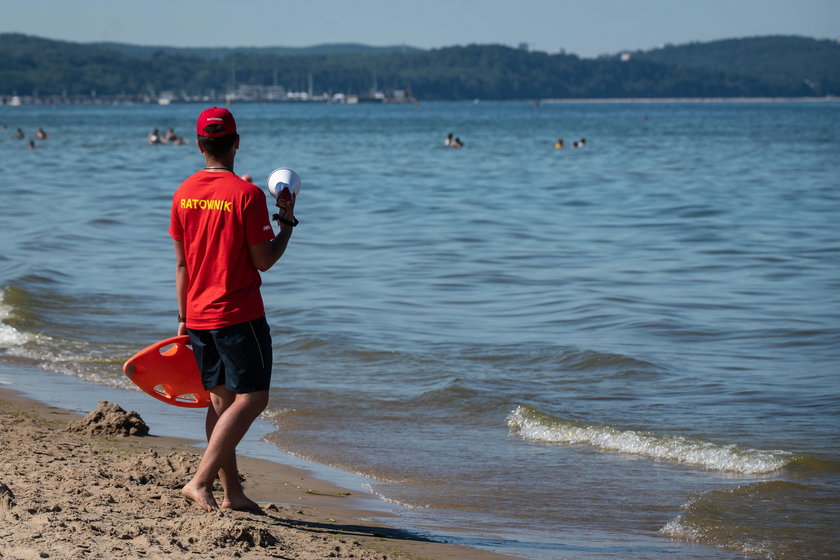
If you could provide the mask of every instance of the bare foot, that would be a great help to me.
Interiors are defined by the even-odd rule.
[[[208,512],[218,511],[219,507],[209,488],[205,486],[201,486],[191,481],[182,488],[182,493],[186,498],[195,502],[198,507]]]
[[[225,498],[222,503],[222,508],[248,512],[260,515],[265,515],[264,511],[257,503],[243,495],[241,498],[231,499]]]

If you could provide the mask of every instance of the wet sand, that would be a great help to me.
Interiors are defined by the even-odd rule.
[[[0,390],[0,558],[22,560],[46,558],[69,559],[201,558],[300,559],[352,558],[357,559],[464,559],[491,560],[511,557],[430,541],[424,537],[371,521],[384,515],[357,508],[353,494],[328,482],[311,478],[306,471],[265,460],[241,457],[240,466],[247,494],[262,505],[265,515],[226,510],[207,514],[182,497],[180,490],[196,468],[200,454],[191,441],[155,436],[151,425],[151,435],[119,435],[128,432],[142,433],[143,420],[116,413],[84,416],[29,400],[9,390]]]

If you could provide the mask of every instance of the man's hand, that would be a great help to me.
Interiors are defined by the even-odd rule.
[[[290,221],[294,221],[294,210],[296,195],[290,193],[288,189],[284,189],[276,199],[276,206],[280,211],[280,216],[285,219]]]

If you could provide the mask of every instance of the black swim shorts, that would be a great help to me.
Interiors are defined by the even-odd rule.
[[[187,329],[202,379],[204,387],[209,390],[221,385],[238,394],[255,392],[269,389],[271,376],[272,352],[270,329],[265,318],[258,319],[217,329],[205,330]]]

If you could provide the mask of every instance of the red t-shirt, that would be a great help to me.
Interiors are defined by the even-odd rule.
[[[256,319],[266,315],[260,293],[261,278],[258,270],[251,261],[248,246],[270,240],[275,236],[269,219],[265,196],[259,188],[232,173],[199,171],[182,183],[173,196],[169,233],[173,239],[183,243],[187,270],[186,303],[187,326],[192,329],[204,330],[215,329]]]

